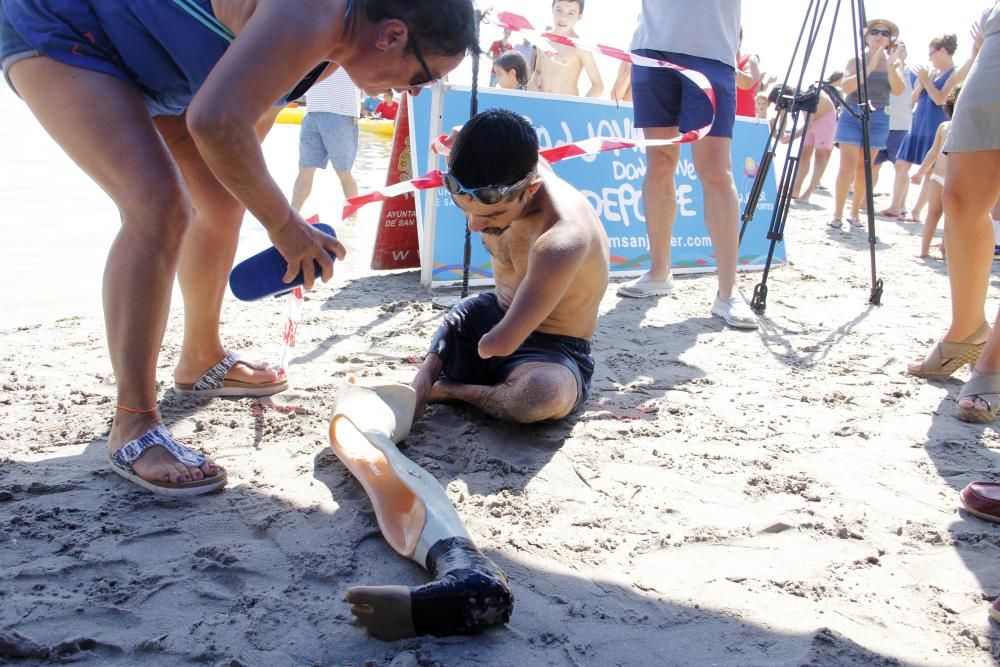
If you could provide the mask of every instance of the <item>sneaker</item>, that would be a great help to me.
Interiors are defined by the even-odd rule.
[[[723,318],[730,327],[741,329],[758,329],[758,321],[757,316],[738,292],[728,301],[723,300],[717,293],[712,309],[712,314]]]
[[[637,279],[622,284],[618,287],[617,294],[620,296],[632,298],[639,298],[668,295],[674,290],[674,283],[672,275],[668,275],[665,280],[655,280],[647,273]]]

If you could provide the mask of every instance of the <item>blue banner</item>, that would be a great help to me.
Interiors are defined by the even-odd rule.
[[[638,274],[648,269],[650,256],[642,194],[647,161],[644,149],[630,149],[568,160],[553,165],[556,172],[584,194],[597,211],[609,238],[613,274]],[[541,150],[594,137],[623,138],[642,138],[641,131],[633,127],[632,105],[605,101],[492,89],[479,90],[479,110],[502,106],[527,116],[537,129]],[[677,196],[677,217],[672,231],[671,270],[678,273],[713,270],[715,263],[711,240],[704,224],[702,190],[691,156],[690,145],[683,145],[675,177]],[[465,217],[443,188],[426,192],[434,208],[432,226],[428,227],[424,197],[417,203],[424,230],[422,242],[433,246],[422,252],[426,262],[431,250],[431,283],[444,284],[461,281],[464,251]],[[426,173],[431,139],[468,120],[471,93],[468,88],[438,87],[433,93],[411,98],[412,145],[417,173]],[[769,129],[765,120],[737,119],[732,146],[733,169],[742,212],[757,173],[758,163],[766,144]],[[766,237],[776,196],[776,178],[773,173],[765,183],[754,217],[741,244],[739,261],[740,269],[761,268],[765,262],[769,243]],[[480,240],[473,238],[470,278],[477,283],[492,283],[491,261]],[[785,246],[780,242],[775,249],[774,262],[785,262]]]

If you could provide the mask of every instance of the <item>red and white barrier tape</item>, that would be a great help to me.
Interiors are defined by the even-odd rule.
[[[551,164],[572,158],[597,154],[609,151],[669,145],[678,143],[677,139],[659,140],[649,140],[596,137],[562,145],[540,151],[539,155]],[[421,177],[402,182],[366,193],[346,200],[342,217],[346,218],[368,203],[381,201],[405,194],[437,188],[443,184],[443,173],[439,170],[434,170]],[[442,142],[447,138],[442,135],[434,144],[435,152],[446,156],[450,148]]]
[[[538,31],[525,17],[511,12],[488,9],[483,16],[485,22],[516,32],[544,50],[546,44],[555,44],[597,53],[635,65],[659,69],[673,69],[694,83],[710,101],[713,114],[707,125],[685,133],[670,141],[674,143],[687,143],[704,137],[713,125],[716,106],[714,91],[709,80],[700,72],[677,65],[664,60],[638,55],[609,45],[595,44],[550,32]]]
[[[634,54],[611,46],[589,43],[553,33],[537,31],[526,18],[515,13],[489,9],[484,16],[484,21],[518,33],[541,46],[551,43],[598,53],[635,65],[661,69],[673,69],[694,83],[709,99],[712,109],[712,116],[707,125],[666,140],[640,140],[598,137],[562,145],[541,151],[539,155],[550,163],[555,163],[566,159],[616,150],[688,143],[700,139],[706,135],[714,122],[716,100],[710,81],[702,73],[666,61]],[[435,170],[423,176],[369,192],[346,200],[343,212],[343,219],[348,217],[367,204],[381,201],[405,194],[440,187],[443,183],[442,172]],[[447,147],[440,137],[435,143],[436,152],[447,155]]]

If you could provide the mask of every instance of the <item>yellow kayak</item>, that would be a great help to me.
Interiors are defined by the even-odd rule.
[[[369,118],[361,118],[359,121],[359,128],[363,131],[390,137],[393,136],[395,124],[394,120]]]
[[[305,107],[300,106],[298,107],[287,107],[281,110],[277,116],[275,123],[290,124],[300,124],[307,111]]]

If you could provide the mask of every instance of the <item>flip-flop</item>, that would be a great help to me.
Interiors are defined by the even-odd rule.
[[[217,466],[217,474],[198,480],[177,483],[149,480],[140,477],[133,471],[132,464],[153,446],[162,446],[182,464],[190,468],[198,468],[208,459],[205,455],[190,449],[174,440],[168,429],[162,424],[158,424],[140,437],[130,441],[109,456],[113,471],[134,484],[157,495],[180,497],[201,495],[222,489],[227,484],[227,475],[224,468]]]
[[[288,381],[286,377],[281,377],[278,381],[269,383],[252,383],[235,380],[225,378],[234,365],[241,363],[255,370],[267,370],[270,366],[257,362],[243,360],[235,352],[226,352],[224,358],[218,363],[207,371],[193,384],[175,383],[175,389],[180,393],[193,396],[216,397],[259,397],[273,395],[288,389]]]
[[[867,224],[861,220],[856,218],[847,218],[847,221],[852,227],[860,229],[867,227]]]
[[[843,222],[842,218],[837,217],[832,219],[826,223],[829,228],[837,230],[842,230],[843,226]]]
[[[992,373],[988,374],[975,375],[963,386],[959,393],[959,400],[968,397],[972,397],[981,401],[987,405],[987,410],[979,410],[972,408],[965,408],[958,404],[955,415],[962,421],[973,423],[991,423],[1000,411],[1000,374]]]

